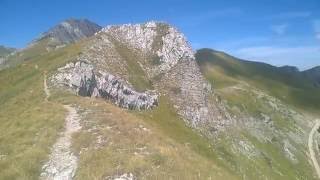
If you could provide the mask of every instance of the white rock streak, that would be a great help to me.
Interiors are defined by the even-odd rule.
[[[77,166],[78,159],[71,151],[71,144],[72,134],[80,130],[81,128],[78,115],[76,109],[68,105],[64,105],[64,109],[68,110],[68,115],[66,118],[65,129],[61,136],[58,140],[54,145],[48,161],[43,167],[43,171],[40,176],[40,179],[51,180],[69,180],[74,177]]]
[[[50,92],[47,85],[47,79],[46,81],[47,77],[46,73],[44,73],[44,83],[43,81],[44,85],[44,90],[46,97],[45,96],[45,101],[48,101],[48,99],[50,96]]]
[[[312,161],[318,176],[320,179],[320,167],[318,163],[317,158],[316,158],[314,149],[313,144],[314,144],[313,141],[314,134],[316,133],[320,126],[320,120],[316,120],[316,123],[309,134],[308,144],[310,155],[310,157]],[[318,148],[317,146],[316,148]]]

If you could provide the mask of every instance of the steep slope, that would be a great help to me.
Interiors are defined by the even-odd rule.
[[[317,111],[318,106],[318,102],[310,100],[319,98],[318,93],[309,80],[303,78],[293,67],[283,67],[279,68],[266,64],[241,60],[220,52],[209,49],[201,49],[196,54],[196,59],[202,72],[205,76],[213,85],[216,92],[225,103],[227,108],[233,117],[237,119],[236,128],[232,128],[231,133],[226,134],[222,137],[223,141],[220,145],[228,155],[233,157],[229,159],[230,164],[248,179],[265,179],[262,177],[268,177],[272,179],[289,179],[302,178],[313,179],[317,177],[309,158],[307,143],[308,139],[308,134],[312,127],[316,117],[320,117]],[[298,91],[304,92],[300,94],[294,92]],[[304,101],[299,101],[305,98],[309,98]]]
[[[296,69],[291,67],[278,67],[272,66],[268,64],[243,60],[236,58],[222,52],[215,51],[210,49],[202,49],[197,52],[197,60],[200,67],[205,67],[206,65],[213,66],[217,68],[221,68],[227,76],[237,79],[242,79],[253,82],[257,86],[262,89],[266,90],[274,96],[284,101],[297,106],[305,108],[309,108],[309,110],[317,111],[319,106],[320,98],[320,93],[318,88],[314,87],[314,81],[310,78],[306,78],[304,74],[296,71]],[[228,83],[232,83],[222,79],[221,83],[227,84]],[[218,78],[216,83],[220,83]]]

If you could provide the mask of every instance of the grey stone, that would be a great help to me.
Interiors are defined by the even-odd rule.
[[[82,61],[76,61],[78,62],[68,64],[64,67],[58,69],[58,73],[52,77],[52,81],[56,84],[64,85],[69,87],[73,89],[79,96],[99,97],[110,100],[117,105],[124,108],[131,109],[135,109],[139,110],[150,109],[157,105],[157,94],[151,91],[147,91],[142,93],[136,91],[120,78],[117,77],[106,72],[95,72],[94,67],[86,62]]]

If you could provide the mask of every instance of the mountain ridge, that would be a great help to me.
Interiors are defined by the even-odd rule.
[[[102,27],[86,19],[77,19],[71,18],[67,19],[52,27],[47,31],[43,33],[38,37],[33,40],[24,48],[19,50],[5,58],[0,66],[0,70],[16,65],[33,58],[38,57],[44,54],[62,47],[65,47],[66,45],[74,43],[86,38],[88,38],[95,34],[96,32],[100,31]]]
[[[215,50],[208,48],[204,48],[197,51],[204,54],[205,52],[208,57],[212,53],[211,55],[217,54],[218,56],[220,54],[230,59],[235,62],[239,62],[241,64],[252,66],[252,69],[246,71],[242,71],[243,75],[244,74],[250,75],[248,73],[259,75],[262,75],[262,73],[267,73],[271,72],[276,74],[274,75],[279,77],[283,76],[283,80],[281,80],[285,83],[290,83],[297,86],[301,86],[300,85],[293,82],[288,81],[288,79],[292,79],[296,78],[300,79],[300,83],[303,79],[309,81],[306,85],[318,87],[318,82],[313,79],[316,78],[320,75],[315,72],[319,71],[319,68],[315,67],[307,70],[301,71],[296,67],[294,66],[286,65],[278,67],[267,63],[254,61],[246,60],[241,59],[228,54],[224,52]],[[217,56],[217,58],[213,58],[213,60],[218,60],[222,58]],[[255,69],[264,70],[262,71],[255,71]],[[317,74],[310,73],[308,72],[312,71]],[[319,75],[315,77],[311,75]],[[264,71],[268,71],[269,72],[264,72]],[[217,63],[221,63],[219,62],[217,61]],[[260,67],[261,69],[258,68]]]
[[[72,43],[77,41],[83,38],[85,38],[89,37],[93,35],[97,32],[102,29],[102,27],[86,19],[78,19],[70,18],[65,20],[54,26],[47,31],[43,33],[37,38],[31,42],[31,45],[35,43],[44,39],[50,39],[51,43],[51,45],[59,45]]]
[[[0,132],[5,132],[0,140],[0,177],[7,179],[35,179],[44,173],[45,162],[53,162],[51,154],[62,155],[52,149],[55,143],[64,132],[64,124],[68,118],[64,106],[71,105],[78,119],[82,129],[72,134],[72,140],[68,141],[67,152],[72,152],[77,161],[68,175],[78,179],[114,179],[124,177],[134,179],[225,179],[293,179],[298,178],[317,179],[307,153],[307,137],[314,118],[307,107],[318,108],[317,94],[311,94],[319,90],[299,76],[292,76],[291,67],[284,67],[288,72],[264,63],[241,61],[225,53],[212,50],[197,51],[195,55],[193,50],[184,34],[173,25],[151,21],[146,23],[109,26],[104,28],[88,38],[48,50],[45,48],[48,41],[40,41],[33,48],[22,50],[21,55],[30,53],[18,64],[0,72],[0,115]],[[67,163],[60,167],[68,167]]]
[[[317,67],[314,67],[310,69],[306,70],[302,72],[304,76],[306,76],[308,78],[313,80],[314,81],[314,85],[318,87],[320,87],[320,66],[315,66]]]

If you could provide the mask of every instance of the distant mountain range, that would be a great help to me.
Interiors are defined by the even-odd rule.
[[[4,63],[5,60],[8,55],[9,55],[16,50],[15,48],[11,48],[0,45],[0,67],[2,63]]]
[[[320,66],[319,66],[312,68],[308,70],[303,71],[302,74],[307,78],[313,81],[314,85],[320,87]]]
[[[320,75],[319,77],[320,70],[320,66],[307,70],[303,71],[299,71],[298,67],[292,66],[288,66],[290,65],[279,67],[273,66],[269,64],[259,62],[244,60],[234,57],[223,52],[217,51],[212,49],[208,49],[204,48],[197,51],[196,57],[197,56],[200,64],[204,62],[209,61],[215,64],[220,65],[227,69],[231,73],[238,73],[244,76],[251,77],[257,76],[262,77],[278,80],[284,83],[299,87],[303,85],[308,86],[320,87],[319,81]]]
[[[35,57],[50,51],[63,47],[68,44],[73,43],[82,39],[92,36],[102,28],[102,27],[86,19],[68,19],[51,28],[47,31],[43,33],[37,38],[32,41],[25,49],[19,50],[11,56],[4,58],[0,62],[0,69],[12,66],[20,63],[24,61]]]

